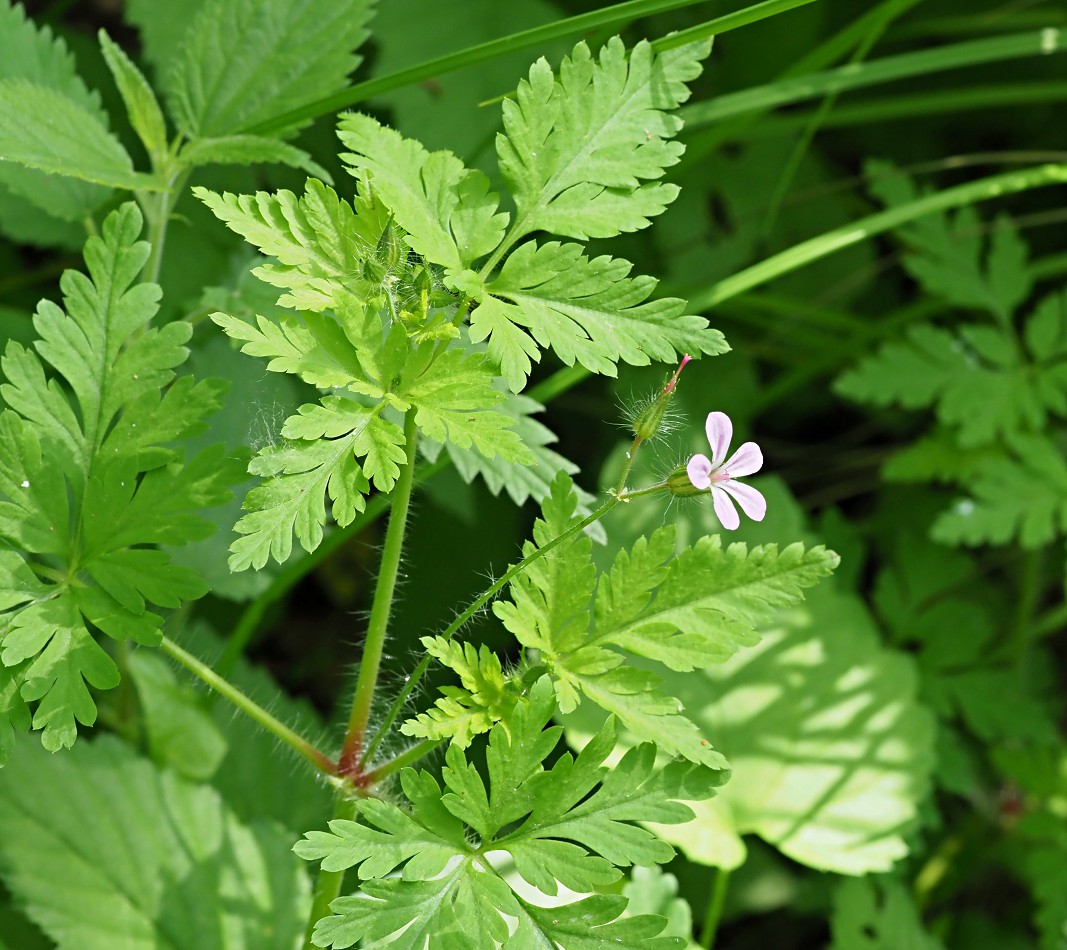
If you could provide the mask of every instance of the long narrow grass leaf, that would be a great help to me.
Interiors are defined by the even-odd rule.
[[[681,113],[688,127],[693,128],[750,112],[787,105],[853,89],[954,69],[1037,55],[1049,55],[1067,49],[1067,31],[1051,27],[1037,31],[989,38],[889,57],[862,64],[852,64],[824,72],[802,76],[748,89],[684,108]]]

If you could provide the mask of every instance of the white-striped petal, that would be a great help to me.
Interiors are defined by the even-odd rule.
[[[761,492],[749,485],[731,480],[721,484],[721,489],[734,498],[748,517],[755,521],[762,521],[766,513],[767,508],[766,501]]]
[[[762,468],[763,462],[762,452],[757,444],[753,442],[745,442],[726,463],[724,468],[731,478],[743,477],[754,474]]]
[[[713,485],[711,489],[715,514],[726,530],[736,530],[740,523],[740,518],[731,500],[724,490],[717,485]]]
[[[732,439],[732,423],[729,417],[723,412],[716,411],[708,414],[706,422],[706,433],[712,452],[711,460],[713,469],[718,469],[724,461]]]
[[[711,484],[710,475],[713,469],[711,461],[702,454],[696,454],[687,462],[686,470],[690,481],[697,489],[707,489]]]

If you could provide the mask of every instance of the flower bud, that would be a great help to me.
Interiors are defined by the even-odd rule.
[[[642,441],[647,441],[653,438],[659,432],[662,427],[669,403],[672,397],[680,374],[685,365],[692,360],[688,353],[683,358],[678,368],[659,394],[635,417],[632,423],[632,429],[635,435]]]
[[[690,497],[707,493],[707,489],[697,488],[690,479],[686,465],[680,465],[669,474],[665,481],[668,490],[674,497]]]

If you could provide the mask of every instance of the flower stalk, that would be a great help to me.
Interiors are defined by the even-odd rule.
[[[338,772],[360,787],[365,783],[362,771],[364,742],[389,624],[409,512],[417,453],[417,432],[413,407],[405,417],[404,432],[407,457],[395,487],[378,578],[375,590],[363,653],[341,754],[338,761]]]
[[[338,774],[335,763],[324,753],[292,730],[201,661],[183,649],[164,635],[160,644],[163,651],[189,670],[207,685],[227,699],[285,744],[289,746],[323,773],[330,776]]]

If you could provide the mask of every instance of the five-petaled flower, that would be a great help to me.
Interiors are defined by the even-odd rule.
[[[748,517],[760,522],[766,514],[766,500],[760,492],[751,486],[737,482],[737,478],[750,475],[759,471],[763,463],[762,452],[755,442],[745,442],[727,461],[726,457],[733,434],[731,419],[724,413],[716,411],[707,415],[706,430],[712,453],[710,461],[704,454],[695,454],[686,465],[686,473],[694,488],[711,491],[715,513],[725,529],[734,530],[739,526],[740,520],[733,502],[737,503]]]

